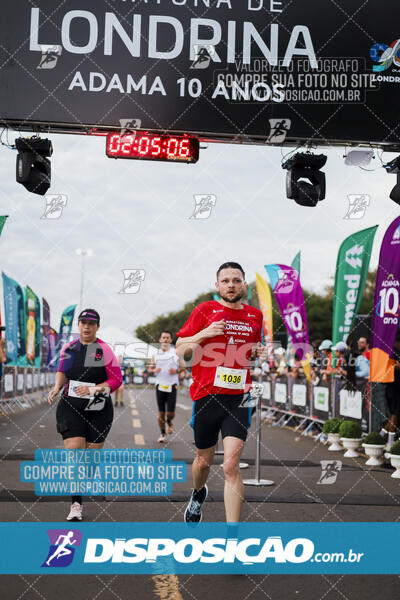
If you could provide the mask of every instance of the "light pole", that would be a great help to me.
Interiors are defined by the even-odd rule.
[[[78,248],[77,250],[76,248],[76,254],[80,255],[82,260],[81,261],[81,280],[80,295],[79,310],[78,315],[82,310],[83,297],[84,281],[84,273],[85,257],[88,256],[92,256],[93,252],[90,248],[86,250]]]

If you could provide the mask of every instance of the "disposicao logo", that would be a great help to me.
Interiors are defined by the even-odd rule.
[[[184,538],[177,541],[169,538],[134,538],[130,539],[120,538],[114,540],[102,538],[88,538],[84,559],[84,563],[104,563],[110,561],[114,563],[154,563],[161,557],[171,556],[177,562],[182,564],[201,563],[232,563],[239,561],[247,565],[265,562],[268,558],[278,563],[303,563],[309,561],[314,553],[314,544],[310,539],[304,538],[293,539],[284,544],[280,536],[271,536],[263,540],[259,538],[247,538],[242,540],[221,538],[210,538],[203,541],[195,538]]]
[[[44,562],[41,566],[44,567],[66,567],[71,564],[75,553],[75,548],[80,546],[82,537],[82,531],[70,529],[55,529],[46,531],[49,537],[50,545],[48,554]]]
[[[316,550],[313,540],[307,537],[298,537],[286,539],[279,535],[264,536],[250,535],[246,537],[240,537],[232,531],[232,538],[225,533],[220,536],[215,533],[200,539],[193,536],[149,537],[140,526],[136,537],[85,537],[85,545],[82,540],[82,531],[73,529],[53,529],[47,531],[50,541],[48,554],[41,568],[48,568],[68,567],[72,563],[77,546],[83,546],[71,570],[82,572],[108,572],[111,565],[114,572],[131,572],[146,573],[152,570],[154,565],[158,568],[184,572],[188,566],[196,572],[202,572],[209,569],[219,573],[232,572],[232,568],[242,569],[246,565],[252,566],[255,570],[264,569],[265,565],[275,568],[297,566],[302,573],[312,570],[311,563],[360,563],[364,554],[355,551],[351,548],[322,552]]]

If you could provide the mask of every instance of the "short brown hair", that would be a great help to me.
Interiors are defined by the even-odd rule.
[[[218,277],[221,270],[229,268],[236,269],[240,270],[242,274],[244,279],[245,279],[245,273],[242,267],[239,263],[233,262],[225,262],[219,267],[217,272],[216,275],[218,281]]]

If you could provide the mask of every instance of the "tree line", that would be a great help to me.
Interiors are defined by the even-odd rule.
[[[306,308],[310,341],[320,339],[331,338],[332,332],[334,285],[332,277],[332,283],[325,287],[324,294],[318,294],[303,288],[304,299]],[[160,315],[150,322],[137,328],[135,334],[138,339],[150,344],[158,342],[160,332],[164,329],[170,330],[175,340],[176,332],[180,329],[187,319],[195,306],[202,302],[213,300],[214,291],[209,291],[198,296],[192,301],[185,304],[180,310]],[[368,314],[372,312],[377,270],[368,272],[365,288],[359,310],[359,314]],[[274,334],[281,334],[286,332],[277,304],[272,294]],[[259,308],[255,282],[249,284],[251,289],[252,305]],[[248,301],[244,299],[245,304]]]

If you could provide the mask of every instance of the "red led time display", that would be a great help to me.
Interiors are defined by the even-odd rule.
[[[106,140],[106,156],[114,158],[120,158],[150,160],[194,163],[198,161],[199,155],[199,140],[186,136],[180,136],[160,135],[137,132],[122,135],[115,133],[108,133]]]

